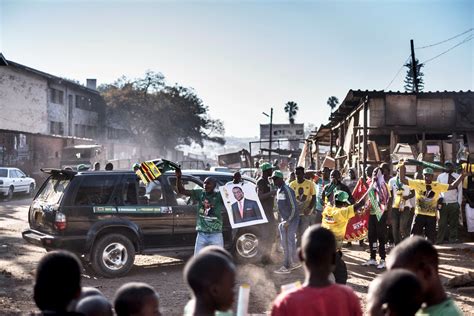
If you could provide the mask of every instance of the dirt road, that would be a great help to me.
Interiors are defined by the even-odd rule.
[[[0,315],[22,315],[35,310],[35,306],[32,297],[32,285],[35,266],[45,251],[40,248],[29,245],[21,237],[21,231],[28,226],[27,215],[30,199],[18,197],[12,201],[0,203]],[[97,287],[111,300],[115,291],[122,283],[133,281],[149,282],[160,294],[163,315],[179,315],[189,297],[188,291],[182,279],[183,260],[159,256],[137,256],[135,264],[131,271],[126,277],[115,279],[109,279],[97,278],[85,272],[83,279],[84,285]],[[288,275],[275,275],[272,271],[278,268],[277,264],[267,266],[248,265],[238,266],[238,283],[247,283],[251,285],[251,292],[250,313],[263,314],[270,310],[271,302],[280,290],[281,285],[297,281],[303,281],[303,272],[301,268]],[[441,258],[440,273],[444,282],[455,276],[474,270],[474,244],[463,244],[452,246],[438,247]],[[356,245],[352,248],[344,250],[344,256],[349,272],[348,285],[354,289],[364,305],[368,284],[380,271],[375,268],[367,268],[359,265],[368,258],[368,253],[362,248]],[[466,315],[474,315],[474,290],[470,288],[461,288],[448,291],[462,309]]]

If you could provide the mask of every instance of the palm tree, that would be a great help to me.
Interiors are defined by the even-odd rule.
[[[333,96],[329,97],[327,101],[327,105],[329,105],[331,109],[331,114],[334,109],[339,103],[339,101],[337,97]]]
[[[292,101],[288,101],[286,104],[284,109],[287,114],[288,112],[289,120],[290,124],[294,124],[295,120],[294,117],[296,116],[297,112],[299,109],[297,103]]]

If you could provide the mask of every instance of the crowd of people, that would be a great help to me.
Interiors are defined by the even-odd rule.
[[[354,171],[349,172],[348,177],[343,179],[340,171],[323,168],[320,173],[305,172],[304,167],[296,167],[293,181],[286,183],[282,172],[269,163],[261,163],[256,190],[269,223],[260,225],[268,261],[276,231],[278,232],[283,253],[283,264],[275,273],[288,274],[304,265],[305,281],[302,286],[280,294],[273,300],[271,315],[362,315],[361,302],[350,287],[335,283],[331,277],[336,267],[337,257],[341,256],[346,226],[349,220],[357,214],[368,213],[368,237],[370,258],[364,265],[375,265],[380,269],[388,269],[370,283],[366,309],[370,315],[414,315],[418,312],[424,315],[463,315],[452,300],[447,297],[438,274],[438,254],[433,244],[444,240],[447,229],[443,225],[449,225],[449,241],[457,241],[457,221],[450,219],[458,214],[453,201],[460,196],[456,193],[466,173],[453,174],[452,163],[446,162],[447,170],[434,181],[432,168],[423,169],[423,179],[407,179],[405,164],[399,164],[396,175],[392,177],[390,165],[386,164],[365,170],[366,178],[357,179]],[[235,297],[236,269],[231,255],[223,248],[222,219],[223,203],[214,178],[206,178],[203,189],[187,190],[182,186],[180,170],[176,170],[176,186],[179,193],[193,197],[198,203],[196,230],[197,234],[194,255],[186,264],[183,276],[190,290],[190,299],[183,307],[183,315],[231,315]],[[43,315],[160,315],[159,295],[152,287],[144,283],[126,283],[118,289],[112,303],[97,289],[81,287],[81,264],[74,255],[63,251],[46,253],[38,265],[34,290],[34,300]],[[386,240],[391,240],[395,244],[386,263]],[[437,211],[444,214],[438,223],[440,227],[436,235]],[[234,181],[241,181],[240,174],[235,174]],[[377,252],[381,260],[376,261]]]

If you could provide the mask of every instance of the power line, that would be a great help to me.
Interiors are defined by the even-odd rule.
[[[391,86],[394,81],[398,76],[402,70],[405,66],[405,64],[409,61],[410,57],[411,56],[408,56],[404,63],[402,65],[393,78],[384,90],[384,91],[386,90]]]
[[[462,41],[454,46],[453,46],[447,50],[429,59],[424,61],[422,64],[425,64],[447,53],[457,47],[473,39],[474,37],[474,35],[470,35]]]
[[[430,45],[414,48],[417,49],[423,49],[439,45],[445,43],[461,36],[474,30],[474,28],[471,28],[459,34],[447,39],[440,42],[438,42]]]

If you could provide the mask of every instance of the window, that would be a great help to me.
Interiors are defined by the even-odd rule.
[[[77,205],[106,205],[110,202],[114,187],[115,182],[117,178],[116,176],[105,176],[90,176],[84,177],[83,181],[78,189],[74,204]]]
[[[20,177],[26,177],[26,176],[22,171],[17,169],[18,170],[16,170],[18,177],[22,178]]]
[[[0,169],[0,177],[8,177],[8,169]]]
[[[186,196],[173,191],[178,205],[194,205],[198,203],[198,201],[192,200],[188,197]],[[199,189],[203,189],[201,185],[198,183],[192,180],[183,178],[181,182],[182,182],[184,189],[189,191]],[[172,176],[170,178],[169,176],[169,181],[170,185],[174,188],[176,188],[176,178]]]
[[[13,178],[19,178],[18,174],[17,174],[16,170],[12,170],[14,169],[10,170],[10,176],[8,177]]]
[[[50,134],[57,135],[63,135],[64,133],[64,127],[62,122],[58,122],[50,121]]]
[[[76,101],[76,108],[78,108],[86,110],[91,110],[92,108],[91,104],[91,100],[88,98],[80,95],[76,95],[75,97]]]
[[[138,201],[137,194],[137,186],[138,182],[135,176],[134,178],[130,178],[126,179],[126,181],[124,185],[122,194],[122,198],[124,205],[136,205]]]
[[[79,124],[75,124],[75,136],[80,137],[86,137],[86,126],[84,125]]]
[[[60,90],[52,88],[50,88],[50,102],[58,104],[64,104],[64,92]]]

